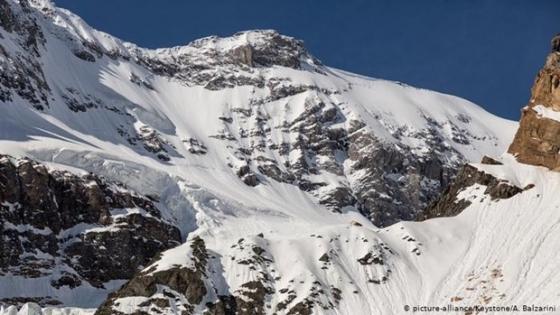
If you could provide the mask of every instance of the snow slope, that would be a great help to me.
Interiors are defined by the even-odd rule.
[[[556,254],[559,250],[558,243],[560,215],[556,192],[560,183],[560,175],[542,168],[518,164],[510,156],[504,156],[505,165],[476,165],[479,169],[524,187],[528,184],[535,184],[534,188],[506,200],[493,201],[482,193],[483,187],[469,187],[462,196],[476,201],[457,217],[435,219],[419,223],[400,223],[383,230],[377,229],[362,218],[360,226],[350,224],[348,217],[340,216],[339,222],[302,223],[284,219],[274,220],[257,218],[249,223],[247,219],[233,220],[219,228],[199,229],[195,234],[204,238],[211,252],[220,254],[217,264],[224,270],[225,279],[216,283],[219,290],[235,291],[242,283],[255,277],[257,273],[231,261],[231,256],[240,257],[240,250],[230,246],[243,237],[247,244],[255,243],[262,247],[274,262],[272,269],[280,278],[275,284],[277,290],[289,288],[297,293],[297,301],[307,296],[315,281],[340,288],[342,297],[335,311],[341,314],[403,314],[403,305],[454,306],[488,306],[557,305],[558,299]],[[165,269],[174,264],[190,264],[185,259],[185,245],[164,253],[156,268]],[[356,259],[377,248],[378,244],[383,244],[392,251],[384,250],[384,266],[361,265]],[[384,274],[391,269],[387,281],[380,285],[368,281]],[[325,264],[318,259],[327,252],[332,258],[326,271],[320,268]],[[273,305],[284,297],[274,296],[269,303]],[[324,304],[335,300],[332,296],[322,298]],[[534,314],[557,314],[558,312],[538,312]],[[489,314],[505,313],[488,311]],[[256,235],[262,232],[264,239]]]
[[[206,282],[208,293],[196,309],[195,313],[204,312],[206,302],[214,302],[219,295],[244,292],[243,285],[252,281],[259,281],[271,287],[275,293],[264,301],[270,308],[265,314],[285,313],[300,302],[310,300],[314,303],[313,314],[404,314],[404,306],[457,307],[458,312],[443,312],[447,314],[464,314],[466,310],[459,307],[495,307],[499,310],[486,309],[488,314],[515,313],[499,308],[512,307],[551,306],[557,309],[528,312],[536,314],[558,314],[558,280],[556,257],[559,247],[560,205],[555,194],[560,184],[560,174],[546,169],[517,163],[513,157],[506,155],[501,159],[504,165],[472,164],[479,169],[519,187],[535,186],[509,199],[493,200],[483,193],[485,187],[479,184],[464,188],[459,197],[472,201],[471,205],[456,217],[434,219],[423,222],[402,222],[381,230],[359,216],[343,215],[306,220],[258,214],[249,219],[240,218],[224,220],[222,225],[196,229],[185,244],[164,253],[161,259],[144,270],[151,274],[184,266],[192,269],[194,265],[191,241],[199,237],[204,240],[210,256]],[[120,297],[115,309],[127,313],[139,310],[150,310],[140,305],[154,297]],[[260,255],[265,262],[243,264],[243,260],[255,260],[255,248],[263,249]],[[289,301],[287,309],[281,309],[281,303]],[[171,310],[162,310],[167,313],[176,314]],[[425,311],[431,315],[438,312]]]

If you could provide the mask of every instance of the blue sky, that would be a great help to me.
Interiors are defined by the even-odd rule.
[[[416,86],[452,94],[468,99],[501,116],[517,120],[522,106],[527,102],[531,85],[549,50],[551,37],[560,32],[560,0],[472,0],[468,1],[448,0],[419,0],[341,1],[330,0],[316,1],[307,0],[291,1],[243,0],[231,1],[133,0],[100,1],[96,0],[54,0],[57,4],[78,14],[94,27],[145,47],[166,47],[184,44],[194,39],[210,35],[226,36],[242,30],[261,28],[275,29],[284,34],[303,39],[309,51],[328,65],[368,76],[400,81]]]

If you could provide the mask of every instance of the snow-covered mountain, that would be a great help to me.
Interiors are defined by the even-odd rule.
[[[480,161],[484,155],[499,157],[511,142],[518,124],[496,117],[466,100],[393,82],[367,78],[328,67],[311,55],[300,41],[268,30],[246,31],[226,38],[208,37],[181,47],[148,50],[93,29],[78,17],[46,0],[0,0],[0,155],[0,234],[0,304],[20,306],[27,302],[39,303],[46,313],[148,314],[402,314],[404,305],[501,305],[520,303],[552,303],[558,300],[553,271],[557,266],[549,261],[557,248],[554,192],[557,173],[519,163],[507,154],[500,162],[487,158],[484,164],[471,164],[459,171],[464,163]],[[21,312],[41,313],[39,306],[26,304]],[[458,216],[417,222],[402,222],[451,215]],[[0,312],[14,314],[16,306]]]
[[[412,219],[435,198],[464,161],[478,161],[483,155],[503,152],[513,135],[515,124],[491,115],[479,107],[464,100],[387,81],[368,79],[326,67],[308,53],[301,42],[272,31],[249,31],[226,38],[209,37],[178,48],[155,50],[142,49],[92,29],[70,12],[56,8],[46,1],[31,2],[23,6],[5,0],[2,49],[4,74],[2,93],[5,105],[2,109],[3,145],[12,154],[31,156],[39,160],[74,166],[103,174],[113,167],[90,165],[102,160],[130,162],[186,179],[212,190],[228,195],[224,186],[239,186],[243,181],[248,196],[284,184],[297,187],[313,196],[314,201],[337,212],[358,210],[379,226]],[[129,184],[138,180],[122,175],[117,179]],[[240,189],[234,188],[230,197],[237,201]],[[266,199],[281,194],[265,192]],[[31,145],[23,139],[41,139]],[[261,207],[260,198],[249,197]],[[150,185],[157,195],[161,187]]]

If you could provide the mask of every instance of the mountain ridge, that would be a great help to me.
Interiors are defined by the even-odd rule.
[[[288,39],[270,31],[245,32],[232,39],[220,39],[237,52],[239,38],[256,37],[257,44],[266,38],[262,59],[267,60],[275,41],[297,47],[296,53],[277,54],[279,65],[253,67],[237,61],[236,53],[224,55],[214,53],[212,46],[165,61],[139,57],[129,61],[111,46],[101,41],[86,42],[87,37],[104,39],[108,43],[121,43],[105,34],[99,35],[70,13],[61,9],[66,19],[58,18],[57,9],[39,7],[45,19],[53,19],[73,32],[66,34],[55,28],[53,37],[50,22],[41,29],[48,38],[46,45],[63,57],[29,57],[32,65],[50,76],[39,84],[26,84],[15,92],[25,95],[51,95],[51,101],[57,104],[56,108],[37,103],[37,97],[28,97],[29,101],[62,125],[53,129],[51,122],[37,124],[51,133],[65,133],[82,142],[85,135],[129,147],[138,154],[171,163],[178,159],[199,163],[192,153],[202,157],[209,151],[220,152],[219,159],[212,167],[228,167],[247,184],[254,186],[269,179],[295,185],[314,194],[326,205],[338,212],[348,206],[357,208],[379,225],[386,225],[402,219],[412,219],[448,182],[462,161],[479,159],[483,154],[498,153],[507,141],[510,123],[488,115],[483,110],[459,99],[378,80],[374,81],[347,76],[322,66],[298,69],[297,62],[303,54],[312,66],[314,62],[296,40]],[[201,98],[212,99],[217,97],[211,91],[221,92],[220,100],[204,113],[187,102],[198,103]],[[23,124],[13,125],[22,114],[15,112],[3,122],[17,131]],[[353,175],[361,173],[374,178],[387,177],[390,181],[374,183]],[[366,159],[373,151],[385,165],[378,168]],[[374,199],[390,195],[404,205]],[[105,127],[98,132],[90,120],[103,121]],[[376,91],[375,107],[368,105],[372,90]],[[23,61],[21,73],[33,71]],[[401,193],[400,185],[411,185],[407,193]],[[378,212],[379,207],[393,208],[386,214]],[[29,121],[44,119],[30,113]],[[201,43],[196,42],[180,49],[187,50]],[[417,196],[407,197],[413,190],[422,192]],[[206,38],[202,47],[216,38]],[[68,69],[69,74],[59,73],[59,69]],[[67,41],[75,32],[78,39]],[[196,119],[184,115],[185,109]],[[370,197],[372,189],[381,191]],[[38,131],[23,131],[24,136]],[[213,149],[208,145],[220,141]],[[103,142],[94,147],[108,146]],[[412,211],[405,209],[410,205],[414,206]],[[479,153],[481,145],[488,146]],[[389,169],[397,175],[386,174]],[[286,67],[280,65],[289,59]],[[185,146],[188,152],[179,152]],[[364,144],[371,148],[363,151]],[[205,131],[210,126],[215,130]]]

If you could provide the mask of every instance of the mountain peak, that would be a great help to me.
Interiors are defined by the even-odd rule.
[[[179,56],[183,59],[188,59],[192,62],[199,56],[204,56],[207,63],[214,59],[220,64],[240,64],[252,67],[262,67],[281,66],[298,69],[305,63],[313,67],[320,66],[321,62],[310,54],[305,47],[303,41],[292,37],[280,34],[278,31],[269,29],[263,30],[257,29],[238,32],[230,36],[223,37],[215,35],[204,37],[193,41],[184,46],[180,46],[169,48],[163,48],[155,50],[158,59],[168,56],[175,58]],[[147,52],[149,55],[151,50],[140,49],[142,55]]]
[[[320,65],[320,62],[309,54],[305,48],[302,40],[287,36],[281,34],[275,30],[262,30],[258,29],[239,32],[227,37],[211,36],[195,40],[190,43],[186,46],[174,48],[173,51],[186,54],[190,54],[194,53],[198,54],[207,52],[212,55],[221,55],[235,63],[240,63],[251,67],[262,66],[260,67],[281,66],[293,68],[300,68],[303,61],[315,65]]]
[[[49,32],[53,33],[57,38],[66,39],[66,44],[74,50],[77,56],[87,61],[95,61],[96,57],[104,55],[114,58],[119,57],[139,59],[149,58],[153,61],[160,62],[175,67],[177,61],[183,64],[187,63],[201,65],[205,59],[205,67],[212,67],[220,65],[243,65],[251,67],[261,67],[282,66],[296,69],[300,69],[303,64],[308,64],[313,68],[322,64],[308,53],[302,40],[280,34],[277,30],[261,29],[242,31],[226,37],[221,37],[214,35],[194,40],[186,45],[169,48],[153,49],[146,49],[119,39],[91,27],[78,16],[67,10],[59,8],[50,0],[0,0],[0,25],[8,31],[12,30],[12,25],[28,19],[38,23]],[[23,32],[27,28],[21,27]]]
[[[300,46],[304,46],[302,41],[288,36],[282,35],[277,31],[272,29],[254,29],[252,30],[248,30],[237,32],[230,36],[221,37],[216,35],[209,36],[197,39],[188,44],[188,46],[201,47],[208,45],[215,44],[225,49],[241,45],[250,45],[256,47],[270,44],[276,42],[280,39],[284,40],[284,44],[289,45],[292,47],[297,45]]]

